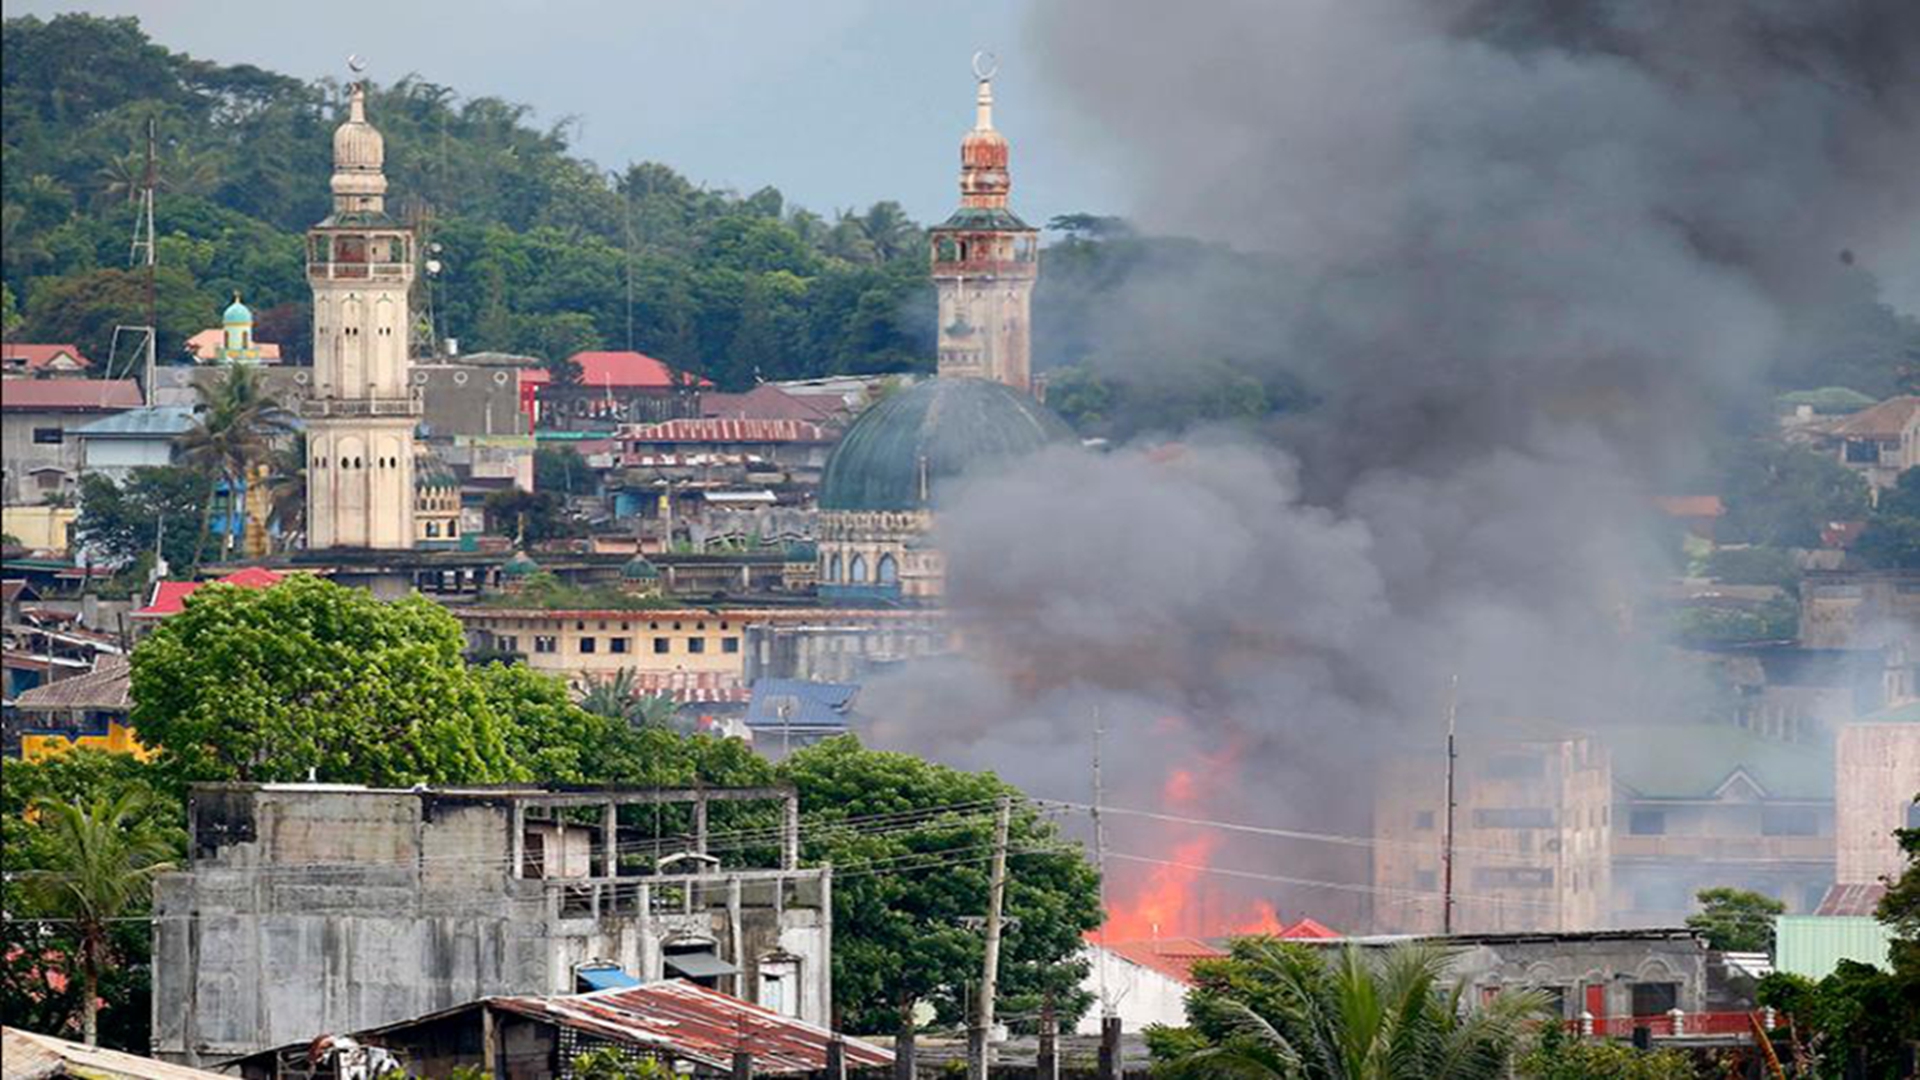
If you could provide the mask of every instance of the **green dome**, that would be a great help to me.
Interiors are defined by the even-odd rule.
[[[651,580],[658,579],[660,575],[659,569],[642,555],[637,554],[632,558],[622,565],[620,572],[623,579],[630,580]]]
[[[818,502],[822,510],[903,510],[920,508],[930,500],[922,498],[923,474],[928,496],[934,494],[941,483],[983,460],[1029,455],[1050,443],[1072,438],[1071,430],[1062,419],[1029,396],[997,382],[972,378],[935,378],[888,397],[862,414],[843,436],[826,465]]]
[[[517,551],[509,561],[502,566],[502,574],[511,577],[523,577],[530,576],[540,569],[539,565],[523,551]]]
[[[252,311],[241,302],[237,292],[233,301],[223,314],[223,323],[227,325],[240,324],[250,324],[254,321]]]

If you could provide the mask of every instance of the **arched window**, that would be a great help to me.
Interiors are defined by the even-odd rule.
[[[886,585],[892,585],[898,583],[898,573],[896,561],[890,553],[881,556],[876,565],[876,579],[879,584]]]
[[[849,579],[852,584],[864,584],[868,582],[868,565],[864,555],[854,555],[851,561],[849,571]]]
[[[829,558],[827,580],[833,582],[841,581],[842,569],[842,557],[836,553]]]

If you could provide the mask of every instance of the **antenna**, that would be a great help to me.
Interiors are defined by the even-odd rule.
[[[130,266],[145,266],[146,337],[141,385],[144,404],[152,404],[155,375],[157,326],[156,256],[154,215],[157,180],[156,161],[156,121],[150,117],[147,126],[144,172],[129,257]],[[112,363],[110,357],[107,375],[112,376]]]
[[[1456,672],[1450,679],[1446,708],[1447,720],[1445,794],[1445,826],[1443,856],[1443,934],[1452,934],[1454,905],[1453,892],[1454,842],[1456,800],[1455,796],[1456,768],[1456,730],[1459,677]]]
[[[1097,990],[1100,1000],[1103,1019],[1115,1016],[1114,1003],[1107,986],[1108,955],[1106,951],[1106,925],[1110,918],[1107,896],[1107,869],[1104,856],[1102,749],[1104,737],[1104,721],[1100,706],[1096,703],[1093,708],[1095,726],[1092,763],[1093,797],[1092,815],[1096,867],[1100,877],[1100,891],[1099,900],[1102,916],[1096,939],[1101,951],[1097,967]]]

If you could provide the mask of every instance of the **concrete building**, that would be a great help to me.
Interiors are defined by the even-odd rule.
[[[1883,876],[1898,877],[1906,865],[1893,833],[1898,828],[1920,828],[1920,807],[1913,801],[1920,796],[1920,700],[1910,700],[1842,726],[1838,735],[1835,757],[1835,815],[1836,883],[1841,886],[1874,884]]]
[[[101,475],[123,484],[135,468],[168,466],[174,463],[180,438],[195,428],[196,420],[193,409],[183,406],[147,406],[104,417],[73,429],[70,435],[80,443],[83,472]]]
[[[816,612],[814,618],[798,621],[781,620],[756,623],[746,627],[746,679],[751,682],[764,678],[791,679],[819,682],[858,683],[910,660],[943,653],[952,646],[951,630],[943,614],[933,608],[888,613],[888,617],[849,622],[836,610]]]
[[[1892,398],[1851,414],[1805,425],[1800,429],[1819,448],[1834,455],[1839,462],[1864,476],[1876,491],[1892,487],[1901,471],[1920,465],[1920,396],[1907,395]]]
[[[190,856],[187,870],[161,876],[154,891],[153,1049],[162,1059],[196,1063],[403,1021],[493,995],[570,995],[614,969],[632,983],[679,977],[764,1004],[771,993],[789,1014],[819,1025],[831,1016],[831,870],[798,868],[798,799],[786,788],[557,792],[528,788],[386,790],[327,784],[196,785],[189,799]],[[707,853],[709,810],[717,804],[772,803],[784,814],[776,866],[728,870]],[[690,824],[690,835],[659,838],[654,830],[660,808]]]
[[[38,505],[51,496],[72,493],[83,465],[81,442],[73,432],[100,418],[139,408],[143,404],[138,384],[131,379],[105,380],[68,376],[8,379],[0,396],[0,492],[6,505]]]
[[[307,273],[313,291],[314,383],[298,408],[308,427],[307,530],[309,548],[411,549],[415,541],[414,431],[423,406],[411,382],[409,293],[415,272],[412,230],[385,213],[384,141],[365,117],[365,85],[356,83],[351,90],[349,119],[334,132],[333,213],[309,231]]]
[[[1834,879],[1834,767],[1831,741],[1799,743],[1767,738],[1724,724],[1679,724],[1614,727],[1606,732],[1614,783],[1612,843],[1612,908],[1617,925],[1673,927],[1697,909],[1694,894],[1700,888],[1723,886],[1753,890],[1786,902],[1791,912],[1813,911]]]
[[[568,384],[555,383],[545,368],[527,372],[524,377],[534,388],[538,427],[563,431],[610,431],[624,424],[656,422],[699,415],[699,391],[712,385],[708,380],[676,370],[662,360],[634,351],[594,351],[579,352],[568,358],[579,368],[579,380]]]
[[[1573,930],[1608,925],[1611,911],[1612,770],[1605,747],[1587,735],[1543,725],[1506,721],[1463,724],[1459,741],[1455,811],[1454,929],[1470,933]],[[1432,933],[1442,928],[1442,857],[1445,822],[1445,749],[1437,746],[1401,751],[1384,762],[1375,808],[1373,869],[1375,926],[1387,932]]]
[[[972,377],[1000,382],[1024,393],[1031,391],[1030,302],[1037,279],[1039,259],[1038,232],[1010,210],[1009,141],[993,127],[991,72],[979,72],[975,125],[961,144],[961,207],[943,223],[929,230],[933,272],[938,298],[938,374],[943,377]]]
[[[1187,1025],[1186,994],[1193,988],[1192,965],[1197,960],[1223,958],[1227,952],[1197,938],[1170,938],[1088,945],[1084,953],[1090,969],[1079,988],[1095,996],[1096,1003],[1080,1020],[1076,1030],[1081,1035],[1099,1035],[1102,1015],[1099,997],[1104,991],[1114,1015],[1120,1019],[1123,1032],[1140,1032],[1153,1025],[1180,1027]]]

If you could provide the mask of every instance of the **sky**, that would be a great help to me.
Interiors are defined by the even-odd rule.
[[[1065,212],[1124,213],[1122,187],[1070,146],[1074,118],[1049,102],[1022,4],[1012,0],[900,4],[895,0],[808,0],[804,3],[634,0],[483,0],[324,4],[263,0],[245,5],[125,0],[6,0],[5,14],[49,16],[74,9],[107,16],[138,15],[150,36],[171,49],[222,63],[247,63],[303,78],[346,77],[349,54],[367,57],[370,77],[386,83],[411,73],[469,96],[494,96],[532,106],[541,125],[571,118],[575,151],[611,170],[644,159],[664,163],[703,184],[749,192],[771,183],[793,203],[821,212],[895,198],[920,222],[940,220],[957,204],[958,143],[973,116],[972,53],[985,48],[998,56],[996,124],[1012,140],[1015,208],[1036,225]]]

